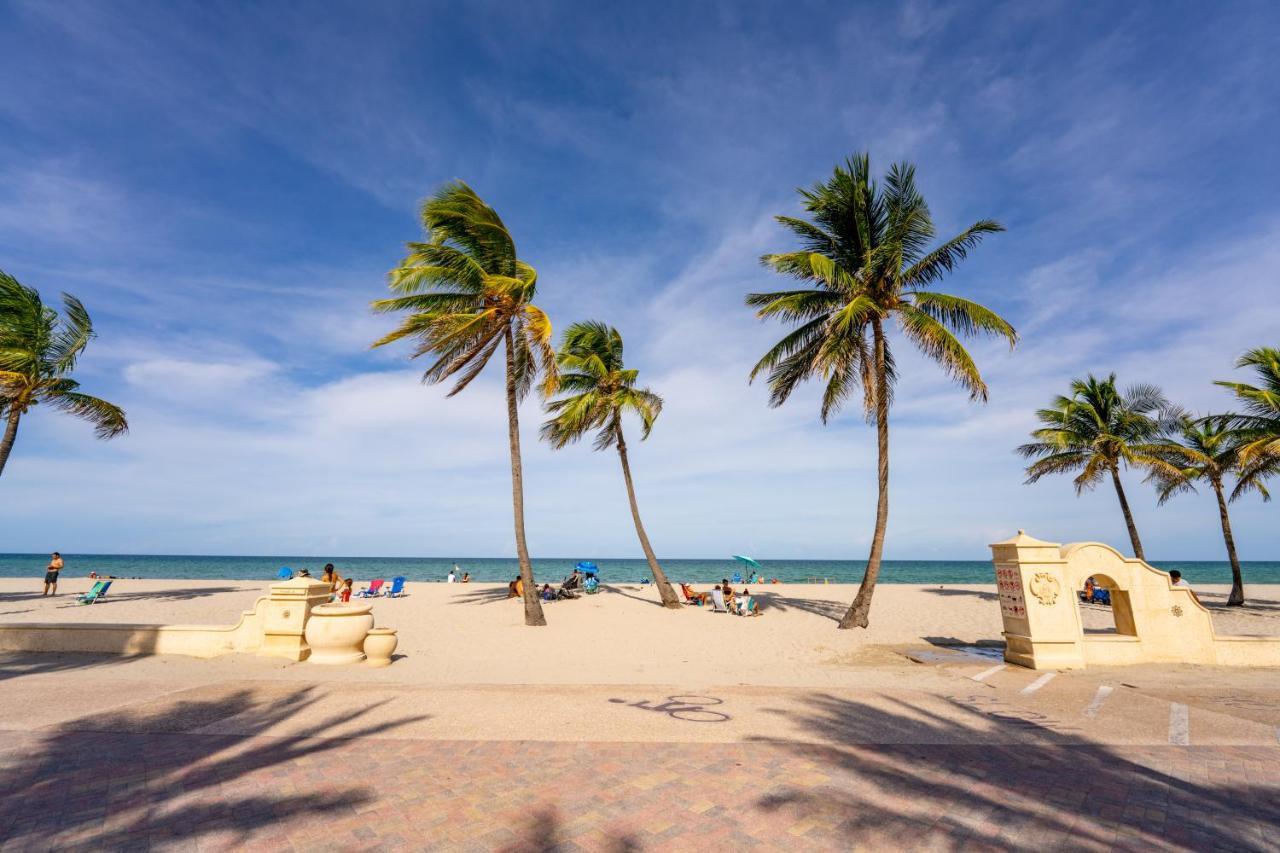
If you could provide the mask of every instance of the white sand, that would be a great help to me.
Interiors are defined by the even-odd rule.
[[[759,618],[739,618],[689,606],[674,612],[660,608],[655,588],[636,585],[605,586],[600,594],[546,605],[547,628],[525,628],[519,601],[505,599],[505,585],[409,583],[407,598],[374,602],[376,624],[399,629],[401,660],[378,677],[395,681],[440,684],[682,684],[780,686],[863,686],[877,667],[897,666],[903,660],[892,648],[940,643],[1000,642],[1001,623],[993,585],[882,585],[877,591],[869,630],[838,631],[834,625],[857,590],[853,585],[784,584],[755,587],[766,611]],[[172,624],[230,624],[266,590],[266,582],[117,580],[104,602],[90,606],[76,605],[73,596],[91,587],[86,578],[64,578],[58,598],[40,598],[40,578],[0,580],[0,622],[110,622]],[[1251,605],[1243,610],[1223,608],[1227,587],[1202,587],[1198,591],[1213,611],[1218,632],[1280,635],[1280,586],[1250,586]],[[271,664],[238,664],[247,677],[275,677],[290,670]],[[1100,608],[1086,610],[1087,627],[1104,627],[1110,612]],[[226,662],[169,659],[182,666],[224,668]],[[318,667],[296,668],[321,678]]]

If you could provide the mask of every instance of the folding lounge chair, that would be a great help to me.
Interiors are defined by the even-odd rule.
[[[371,581],[369,587],[358,592],[356,596],[364,598],[374,597],[378,596],[385,583],[385,579],[376,579]]]
[[[679,585],[686,604],[692,604],[700,607],[702,603],[702,598],[696,594],[694,594],[688,584],[683,583]]]
[[[711,594],[712,612],[721,613],[729,613],[723,593],[720,589],[713,589]]]
[[[96,581],[91,590],[77,598],[77,602],[81,604],[92,604],[104,596],[111,585],[112,581]]]
[[[405,577],[396,577],[392,579],[392,586],[383,594],[387,597],[400,597],[404,595],[404,589],[406,581]]]

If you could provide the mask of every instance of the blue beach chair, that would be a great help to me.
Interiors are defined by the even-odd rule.
[[[95,603],[105,595],[113,581],[97,581],[88,592],[77,597],[77,603],[82,604],[91,604]]]
[[[406,581],[405,577],[394,577],[392,581],[391,587],[383,594],[387,597],[401,597],[405,595],[404,589]]]

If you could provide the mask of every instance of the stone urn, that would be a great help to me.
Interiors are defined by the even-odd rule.
[[[373,628],[368,633],[364,641],[364,651],[369,667],[382,667],[389,666],[392,661],[392,656],[398,644],[395,628]]]
[[[305,629],[305,639],[310,649],[309,661],[320,664],[342,664],[357,663],[364,659],[363,645],[367,634],[374,624],[374,618],[371,612],[372,604],[352,602],[324,604],[312,608]]]

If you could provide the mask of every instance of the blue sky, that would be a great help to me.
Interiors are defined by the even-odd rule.
[[[1280,82],[1272,57],[1280,10],[1270,3],[642,4],[605,13],[592,4],[92,3],[0,3],[0,267],[51,297],[66,289],[86,301],[100,332],[79,369],[83,385],[129,410],[131,434],[102,444],[83,423],[38,410],[27,419],[0,485],[0,551],[506,556],[513,553],[503,406],[495,375],[453,400],[419,382],[403,351],[368,351],[390,321],[368,314],[406,240],[417,238],[416,204],[444,180],[465,178],[500,211],[540,275],[539,300],[557,326],[597,317],[620,327],[633,365],[668,404],[650,440],[632,451],[642,510],[658,552],[673,556],[864,557],[874,514],[874,437],[855,411],[822,428],[812,390],[776,411],[746,373],[781,329],[758,323],[742,305],[743,292],[782,285],[756,258],[792,245],[771,216],[798,211],[794,187],[824,178],[841,158],[868,149],[877,169],[912,160],[943,235],[990,216],[1010,229],[982,246],[946,286],[1003,312],[1024,336],[1017,353],[986,342],[972,347],[992,391],[988,406],[973,405],[933,367],[899,349],[903,376],[894,411],[889,558],[985,558],[987,544],[1022,528],[1049,540],[1127,541],[1110,489],[1077,498],[1068,479],[1025,486],[1014,448],[1034,425],[1033,411],[1089,370],[1161,385],[1185,406],[1209,412],[1230,402],[1210,381],[1233,376],[1232,361],[1249,346],[1279,345],[1280,210],[1275,200]],[[538,404],[523,406],[529,538],[535,556],[637,556],[616,459],[580,446],[555,453],[535,443]],[[1223,549],[1210,496],[1181,497],[1161,509],[1134,473],[1126,478],[1148,556],[1218,560]],[[1247,499],[1232,510],[1243,558],[1280,559],[1276,508]]]

